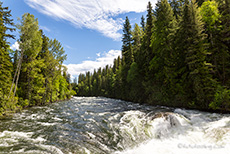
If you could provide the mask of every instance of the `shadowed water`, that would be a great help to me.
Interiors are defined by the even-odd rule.
[[[96,153],[100,154],[121,153],[130,154],[169,153],[226,153],[230,151],[230,115],[225,115],[180,109],[176,109],[163,107],[156,107],[136,104],[128,102],[106,98],[86,97],[75,97],[70,100],[52,104],[42,107],[34,107],[14,115],[13,117],[0,120],[0,154],[5,153],[13,153],[50,154],[67,154]]]

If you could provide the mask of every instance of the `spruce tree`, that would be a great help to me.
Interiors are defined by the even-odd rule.
[[[140,28],[138,24],[135,24],[134,28],[132,32],[132,38],[133,42],[132,43],[133,53],[134,61],[136,61],[137,56],[137,52],[139,52],[141,45],[141,41],[143,33],[142,29]]]
[[[145,53],[143,54],[146,54],[146,67],[150,66],[149,65],[149,63],[152,59],[154,55],[153,54],[151,45],[150,47],[151,43],[151,39],[153,31],[155,18],[153,14],[153,11],[152,4],[149,2],[147,6],[147,14],[146,29],[144,41],[145,41],[144,46],[145,44]]]
[[[116,64],[117,64],[116,67],[115,77],[114,86],[115,93],[114,97],[117,98],[121,98],[122,93],[121,88],[122,90],[122,78],[121,74],[122,64],[120,56],[118,56]]]
[[[221,16],[220,20],[221,22],[220,39],[221,43],[218,45],[221,46],[222,66],[221,64],[222,83],[227,86],[230,87],[230,77],[229,79],[230,71],[230,62],[229,64],[230,56],[230,0],[221,0],[220,5],[220,12]]]
[[[123,60],[122,69],[122,91],[123,97],[125,100],[128,96],[129,86],[127,82],[127,79],[128,71],[130,68],[130,66],[134,60],[132,45],[132,37],[131,26],[128,18],[127,16],[124,25],[123,31],[122,46],[122,62]]]
[[[221,84],[224,84],[225,82],[225,74],[223,70],[224,70],[228,67],[227,62],[229,58],[230,55],[229,54],[224,48],[221,44],[222,44],[221,39],[221,33],[220,18],[221,16],[218,9],[218,4],[214,1],[207,1],[203,3],[200,9],[201,11],[202,21],[204,21],[205,31],[205,32],[207,35],[207,40],[208,50],[210,54],[208,57],[208,61],[212,63],[214,66],[214,74],[215,76]]]
[[[175,16],[177,20],[180,19],[181,15],[182,17],[182,11],[184,0],[171,0],[170,3],[171,6],[173,10],[174,16]]]
[[[145,19],[143,15],[142,14],[141,21],[141,27],[144,32],[145,30]]]
[[[175,86],[173,82],[174,78],[174,70],[175,72],[174,63],[175,62],[174,55],[175,57],[174,52],[173,46],[175,37],[176,30],[177,30],[175,17],[173,16],[173,12],[171,7],[167,0],[161,0],[156,4],[155,15],[156,19],[155,24],[155,30],[153,34],[152,44],[153,52],[155,56],[154,57],[150,63],[150,67],[154,75],[153,79],[154,79],[153,84],[151,84],[157,86],[155,87],[152,86],[152,91],[160,90],[159,91],[159,97],[157,101],[161,101],[169,102],[169,99],[171,99],[169,95],[173,94],[171,89],[175,87]],[[153,97],[156,97],[156,94],[153,93]],[[156,101],[156,100],[151,99],[153,100],[151,101]]]
[[[211,71],[212,64],[207,62],[207,54],[205,40],[207,36],[204,34],[204,30],[203,23],[200,16],[199,11],[195,2],[193,1],[186,0],[184,5],[183,16],[180,26],[178,47],[180,61],[178,66],[179,66],[178,74],[180,74],[183,90],[186,93],[180,92],[184,95],[186,95],[186,101],[190,102],[190,105],[195,106],[201,108],[208,108],[208,104],[211,102],[214,92],[214,82],[212,78]]]
[[[133,61],[134,59],[133,55],[132,42],[132,35],[130,22],[128,18],[127,16],[124,24],[123,33],[122,44],[123,42],[122,47],[122,58],[124,61],[126,66],[129,67]]]
[[[42,68],[41,67],[41,72],[45,79],[45,82],[43,86],[45,90],[42,97],[43,97],[42,100],[41,104],[44,104],[51,101],[52,103],[52,100],[50,100],[51,93],[52,81],[53,71],[55,70],[56,62],[53,57],[53,56],[49,51],[49,39],[41,30],[42,36],[42,49],[39,53],[37,59],[42,59],[44,64]]]
[[[146,98],[148,98],[149,94],[150,93],[146,92],[147,87],[150,86],[151,83],[149,83],[150,79],[154,77],[153,76],[152,72],[150,72],[149,68],[150,62],[154,56],[151,45],[152,34],[154,30],[154,24],[155,18],[153,14],[153,11],[152,4],[149,2],[147,6],[147,13],[146,20],[143,37],[142,36],[141,42],[141,46],[139,51],[137,52],[136,61],[138,69],[137,68],[138,72],[139,82],[139,89],[141,94],[142,92],[142,96],[138,99],[142,102],[146,102]]]
[[[0,115],[6,111],[6,110],[13,109],[15,101],[11,99],[12,94],[10,93],[10,89],[12,82],[12,72],[13,66],[11,61],[11,57],[9,55],[9,49],[10,47],[7,41],[8,38],[14,38],[14,36],[10,34],[8,34],[8,30],[12,32],[13,31],[16,29],[12,28],[14,26],[13,21],[14,20],[10,19],[11,15],[11,11],[7,9],[9,8],[1,6],[4,4],[1,1],[0,4]]]

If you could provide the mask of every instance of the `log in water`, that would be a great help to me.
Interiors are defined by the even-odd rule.
[[[230,114],[220,114],[172,108],[141,105],[114,99],[90,97],[75,97],[70,100],[52,104],[42,107],[34,107],[14,115],[13,117],[0,120],[0,153],[38,154],[87,154],[91,153],[108,154],[112,153],[117,154],[135,154],[166,153],[190,153],[194,154],[203,153],[228,153],[230,150]]]

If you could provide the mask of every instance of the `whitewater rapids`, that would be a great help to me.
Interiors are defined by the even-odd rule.
[[[0,120],[0,154],[53,154],[92,154],[96,153],[105,154],[149,154],[153,153],[162,154],[168,153],[175,154],[181,153],[204,154],[229,153],[230,149],[230,114],[220,114],[174,108],[169,108],[161,106],[156,107],[152,106],[136,104],[119,100],[97,97],[75,97],[70,100],[52,104],[42,107],[34,107],[16,114],[12,117],[8,117]]]

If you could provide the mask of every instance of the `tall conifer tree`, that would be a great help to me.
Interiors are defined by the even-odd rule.
[[[14,36],[10,34],[7,33],[8,30],[12,32],[13,31],[16,29],[12,28],[14,26],[13,21],[14,20],[10,19],[11,15],[11,11],[7,9],[9,8],[1,6],[4,4],[1,1],[0,4],[0,115],[8,109],[10,109],[14,102],[13,100],[9,100],[10,97],[9,96],[10,89],[12,82],[12,71],[13,67],[10,56],[9,55],[9,47],[7,40],[9,38],[14,38]]]
[[[155,56],[154,57],[150,63],[150,69],[151,67],[153,74],[154,72],[154,85],[158,86],[159,87],[154,87],[154,90],[159,90],[159,95],[163,96],[157,98],[161,99],[157,101],[163,101],[168,102],[169,96],[172,92],[172,88],[175,86],[173,82],[174,78],[174,70],[175,72],[174,64],[175,62],[173,44],[174,44],[175,34],[177,29],[176,24],[176,20],[174,16],[173,17],[173,12],[171,7],[167,0],[160,0],[156,5],[155,18],[156,16],[155,26],[155,30],[152,37],[152,44],[153,52]],[[164,92],[161,91],[168,91],[168,93]],[[157,94],[152,94],[155,95]]]
[[[185,101],[190,101],[192,105],[198,105],[204,108],[208,108],[208,104],[212,99],[214,91],[213,83],[214,84],[211,73],[211,69],[212,65],[206,61],[207,59],[207,55],[206,46],[205,42],[206,36],[204,32],[203,22],[201,21],[201,17],[199,13],[199,9],[197,7],[196,3],[193,1],[186,0],[184,6],[183,17],[180,25],[180,29],[179,33],[180,37],[179,39],[180,43],[178,43],[179,47],[178,50],[180,51],[179,56],[181,62],[179,66],[181,67],[179,72],[182,76],[183,88],[186,92],[187,100]]]
[[[24,14],[21,20],[21,24],[18,26],[20,31],[20,46],[21,52],[24,52],[23,60],[22,65],[22,72],[20,76],[19,89],[20,87],[20,95],[22,98],[27,100],[30,104],[31,105],[40,98],[43,92],[44,91],[40,89],[35,82],[42,82],[39,84],[43,84],[44,80],[44,78],[39,74],[41,65],[40,61],[36,59],[38,55],[42,48],[42,41],[41,32],[39,31],[39,27],[37,19],[36,18],[35,20],[34,15],[28,13]],[[40,92],[37,90],[41,90]]]
[[[131,65],[134,60],[132,45],[132,34],[130,22],[128,18],[127,16],[124,24],[123,33],[122,44],[122,62],[123,60],[122,69],[122,81],[123,89],[122,87],[123,93],[123,98],[126,99],[127,97],[127,92],[129,88],[127,81],[128,70],[129,70]]]

